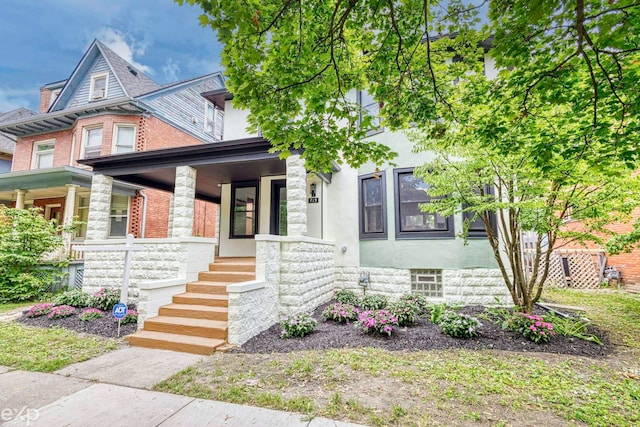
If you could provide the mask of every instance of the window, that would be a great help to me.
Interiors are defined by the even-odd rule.
[[[374,100],[372,96],[368,92],[364,91],[357,91],[357,101],[361,108],[367,111],[371,117],[371,125],[367,131],[367,135],[371,135],[382,131],[383,130],[380,126],[380,121],[379,117],[381,104]],[[362,123],[365,114],[361,113],[360,118],[360,123]]]
[[[223,123],[224,115],[223,111],[215,107],[214,105],[207,101],[205,101],[205,107],[204,130],[205,132],[211,134],[216,140],[221,141],[223,136]]]
[[[233,184],[231,189],[232,193],[231,232],[230,238],[253,238],[256,234],[258,206],[258,183],[250,183],[246,184]]]
[[[386,212],[386,199],[385,172],[383,172],[366,175],[359,177],[360,230],[360,239],[387,239]]]
[[[99,157],[101,153],[103,131],[102,127],[96,127],[92,128],[84,128],[84,140],[83,149],[84,153],[82,157],[84,158]]]
[[[474,213],[470,212],[463,212],[463,220],[470,221],[467,237],[487,237],[487,232],[484,223],[482,219],[479,215],[473,220]],[[489,212],[489,219],[490,223],[495,235],[497,230],[496,217],[494,212]],[[494,194],[492,186],[486,185],[484,189],[485,194],[490,195]]]
[[[428,298],[431,297],[439,298],[443,297],[442,270],[411,270],[411,289],[412,293],[420,294]]]
[[[40,169],[49,168],[53,167],[53,162],[55,145],[55,141],[45,141],[34,144],[34,150],[33,169]]]
[[[78,217],[78,221],[83,222],[77,226],[75,230],[75,236],[78,238],[85,238],[86,234],[88,218],[89,204],[90,198],[87,194],[87,196],[78,196],[77,209],[76,217]]]
[[[56,89],[51,91],[50,98],[49,107],[53,104],[59,95],[61,91],[61,89]]]
[[[116,154],[119,153],[128,153],[134,151],[135,137],[135,133],[136,129],[135,125],[128,125],[116,124],[114,127],[114,137],[112,153]]]
[[[91,75],[90,101],[106,99],[107,98],[108,82],[108,73],[103,73],[99,74]]]
[[[120,195],[112,194],[110,211],[109,232],[109,237],[122,237],[126,236],[128,228],[128,219],[129,197]]]
[[[439,214],[421,211],[420,205],[429,202],[430,198],[426,192],[428,185],[418,178],[413,175],[413,168],[406,169],[396,169],[394,172],[395,183],[396,235],[397,239],[410,238],[454,237],[453,220],[451,216],[445,218]]]

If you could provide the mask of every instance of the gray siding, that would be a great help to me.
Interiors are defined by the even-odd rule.
[[[65,108],[69,108],[87,104],[89,103],[89,98],[91,82],[91,75],[96,73],[109,72],[107,99],[114,99],[125,95],[124,91],[111,71],[105,59],[100,54],[90,67],[88,72],[84,76],[75,92],[68,103]]]
[[[212,76],[193,85],[167,93],[161,93],[140,99],[154,109],[158,117],[175,125],[208,142],[215,142],[213,136],[204,132],[204,110],[206,101],[201,95],[201,93],[217,89],[221,87],[217,76]]]

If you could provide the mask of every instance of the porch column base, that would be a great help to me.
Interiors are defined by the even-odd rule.
[[[287,201],[287,232],[288,236],[306,236],[307,230],[306,169],[304,159],[298,154],[292,154],[286,159]]]

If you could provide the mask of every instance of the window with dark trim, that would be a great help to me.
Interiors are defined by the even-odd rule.
[[[371,117],[371,125],[369,129],[367,129],[367,136],[382,132],[384,130],[381,126],[380,120],[379,116],[381,107],[381,103],[375,101],[373,97],[366,91],[361,90],[357,92],[357,102],[363,110],[367,111]],[[359,123],[361,126],[363,119],[364,115],[362,112],[360,115]]]
[[[481,237],[479,238],[487,237],[487,231],[484,223],[479,214],[473,221],[474,213],[472,212],[468,212],[464,211],[463,214],[463,221],[470,221],[467,237]],[[489,212],[489,218],[490,224],[495,235],[497,230],[496,216],[494,212]],[[494,195],[493,186],[486,185],[484,189],[485,194],[490,195]]]
[[[360,230],[360,239],[387,239],[386,210],[386,200],[385,171],[361,176],[358,178],[359,186],[359,202],[360,210],[359,214]]]
[[[232,204],[231,210],[230,238],[253,238],[256,233],[258,221],[258,182],[245,183],[232,184],[231,193]]]
[[[395,216],[396,234],[396,239],[454,237],[453,216],[444,217],[436,213],[424,212],[420,209],[420,205],[429,202],[430,198],[426,192],[428,185],[421,179],[413,175],[413,168],[394,169]]]

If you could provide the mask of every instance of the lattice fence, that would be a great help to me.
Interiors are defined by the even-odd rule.
[[[598,288],[602,280],[601,275],[602,267],[605,261],[605,257],[603,251],[581,250],[555,250],[550,257],[549,273],[545,285],[556,287],[568,287],[581,289]],[[527,251],[525,254],[525,262],[527,266],[527,273],[533,274],[533,253]],[[543,267],[541,262],[539,269],[539,274]]]

